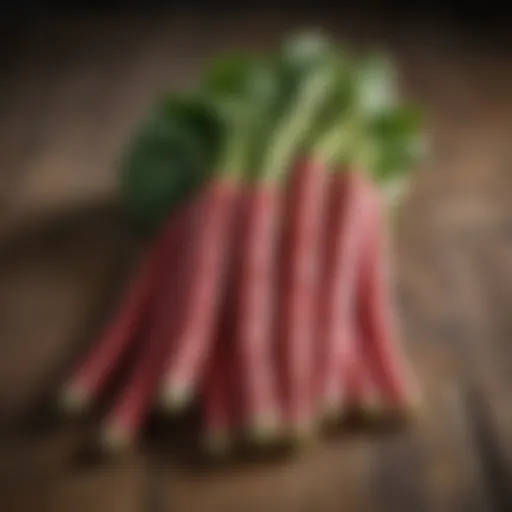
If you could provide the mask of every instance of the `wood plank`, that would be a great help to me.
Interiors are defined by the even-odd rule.
[[[500,361],[504,360],[505,343],[499,341],[504,338],[497,328],[496,312],[500,318],[507,309],[503,294],[501,300],[489,300],[489,291],[507,290],[509,272],[503,235],[503,217],[506,213],[506,204],[500,203],[498,191],[491,189],[480,195],[488,195],[486,200],[463,202],[455,198],[452,204],[437,210],[436,230],[441,238],[443,249],[438,256],[451,285],[446,288],[444,303],[450,304],[451,328],[442,339],[451,349],[451,357],[455,365],[454,375],[458,375],[457,392],[459,398],[455,404],[459,414],[458,440],[465,439],[471,450],[474,469],[471,474],[477,475],[482,487],[482,505],[493,510],[509,509],[512,503],[508,490],[510,483],[510,452],[508,386]],[[477,506],[477,499],[468,499],[463,509]],[[462,206],[466,215],[456,211]]]
[[[436,225],[431,223],[429,228],[419,230],[407,212],[413,212],[412,206],[404,209],[402,214],[408,221],[400,224],[396,234],[397,238],[396,265],[397,290],[402,299],[403,323],[402,328],[404,344],[419,384],[423,405],[419,415],[407,431],[391,438],[375,439],[370,475],[373,510],[434,510],[438,511],[461,510],[491,510],[488,487],[482,474],[483,468],[468,426],[469,416],[462,393],[457,353],[460,348],[452,339],[455,311],[443,283],[447,271],[442,265],[443,252],[436,251]]]
[[[407,346],[428,397],[428,412],[403,436],[344,438],[322,444],[288,462],[200,474],[187,472],[174,461],[155,456],[134,456],[117,465],[105,462],[86,471],[73,465],[73,453],[87,434],[57,427],[40,437],[2,436],[1,449],[6,455],[0,463],[0,508],[7,510],[68,510],[73,505],[88,510],[146,510],[150,507],[174,510],[305,510],[489,510],[508,498],[484,475],[491,470],[486,452],[481,446],[482,428],[475,419],[487,419],[502,452],[505,469],[510,470],[511,453],[508,360],[510,278],[509,217],[503,217],[510,196],[507,147],[512,121],[511,73],[503,63],[496,71],[495,59],[474,55],[448,41],[423,37],[419,43],[404,45],[410,34],[381,35],[373,24],[330,21],[340,39],[356,35],[354,42],[364,47],[366,37],[383,40],[397,51],[410,92],[431,105],[430,131],[434,134],[437,156],[421,176],[399,225],[398,276],[400,297],[406,319]],[[0,132],[9,135],[1,141],[2,167],[20,171],[21,178],[10,182],[3,196],[1,227],[11,226],[28,212],[29,225],[56,205],[61,209],[49,223],[35,224],[23,237],[2,238],[0,281],[0,405],[4,417],[21,417],[50,379],[58,380],[56,370],[92,332],[107,309],[100,301],[114,292],[117,267],[135,253],[129,231],[105,202],[114,195],[115,158],[127,136],[155,95],[170,86],[187,87],[204,62],[218,50],[240,44],[248,48],[269,48],[286,30],[308,15],[287,16],[259,12],[220,19],[199,16],[156,20],[85,20],[39,27],[5,91],[14,98],[11,106],[3,101]],[[488,401],[483,413],[468,396],[468,382]],[[82,220],[71,212],[81,203],[83,208]],[[461,363],[459,353],[469,351],[470,358]],[[57,220],[65,209],[69,220]],[[448,158],[440,158],[448,145]],[[39,93],[31,96],[37,81]]]
[[[82,344],[88,344],[106,315],[120,286],[135,249],[133,236],[121,220],[115,210],[87,210],[75,212],[68,218],[60,218],[55,224],[39,225],[39,230],[19,234],[2,247],[0,261],[0,323],[2,327],[2,342],[0,346],[0,411],[3,418],[18,416],[27,410],[44,390],[63,377],[62,372]]]
[[[0,504],[2,510],[26,512],[64,512],[72,508],[81,511],[111,511],[118,512],[147,510],[144,506],[148,489],[144,457],[141,453],[125,457],[120,461],[87,461],[79,456],[81,447],[87,440],[74,429],[54,428],[53,432],[33,439],[10,439],[8,444],[4,438],[1,446],[2,452],[2,460],[0,464]]]
[[[479,322],[471,314],[471,319],[464,322],[463,326],[469,349],[466,360],[466,376],[468,392],[468,403],[474,414],[474,428],[479,439],[480,449],[487,468],[487,477],[494,496],[496,506],[505,509],[512,507],[512,495],[510,488],[512,481],[512,419],[509,396],[511,391],[510,366],[509,362],[510,350],[508,339],[507,323],[502,320],[506,314],[507,302],[503,301],[504,295],[509,294],[510,270],[506,262],[511,253],[509,244],[496,236],[496,231],[491,229],[487,234],[488,244],[475,244],[472,252],[466,253],[468,272],[472,272],[476,290],[473,294],[479,299],[481,309],[485,308],[486,314],[483,320]],[[495,309],[496,296],[501,297],[499,304],[506,306]],[[466,304],[465,311],[469,310]]]
[[[37,136],[42,138],[39,145],[25,159],[23,175],[19,178],[16,190],[11,189],[9,200],[11,207],[5,212],[6,222],[14,222],[15,217],[27,215],[32,219],[45,211],[107,195],[112,195],[115,183],[116,164],[121,144],[132,129],[134,122],[147,105],[143,101],[152,91],[140,86],[149,78],[147,62],[151,62],[150,69],[156,69],[148,51],[152,35],[146,24],[117,23],[113,32],[106,38],[110,25],[101,22],[85,23],[74,20],[68,30],[57,30],[47,45],[56,44],[68,48],[71,62],[62,64],[65,70],[53,87],[51,101],[42,102],[44,106],[41,123],[37,125]],[[33,72],[24,81],[25,96],[31,96],[33,87],[42,79]],[[74,27],[78,35],[68,41],[68,31]],[[104,44],[90,44],[93,33]],[[12,116],[16,122],[23,118],[18,111]],[[8,125],[5,132],[12,131]],[[32,66],[29,59],[26,66]]]
[[[279,511],[311,511],[315,510],[328,511],[347,507],[351,510],[365,510],[368,498],[364,477],[367,468],[368,440],[362,439],[333,441],[317,446],[298,455],[287,461],[272,461],[256,466],[243,463],[238,467],[224,471],[214,469],[208,473],[192,473],[185,471],[178,464],[170,467],[169,460],[159,466],[158,487],[164,509],[169,510],[199,512],[203,510],[235,511],[239,510],[256,511],[260,510]]]
[[[83,428],[66,424],[65,419],[56,417],[52,406],[56,391],[62,383],[79,351],[88,346],[114,303],[135,250],[134,241],[116,211],[87,209],[53,225],[45,225],[43,232],[21,234],[2,249],[0,283],[1,322],[3,338],[0,347],[0,460],[0,506],[1,510],[40,511],[65,511],[72,507],[87,510],[140,510],[146,495],[146,475],[141,454],[118,465],[109,465],[106,460],[92,466],[84,464],[80,455],[94,439],[95,428],[86,421]]]
[[[82,512],[87,512],[92,510],[100,512],[136,512],[146,510],[145,506],[146,480],[147,476],[143,459],[135,456],[116,465],[108,463],[96,468],[92,471],[71,471],[64,474],[53,482],[51,491],[50,510],[63,512],[72,509]]]

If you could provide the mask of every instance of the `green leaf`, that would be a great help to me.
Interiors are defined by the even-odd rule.
[[[183,131],[188,134],[191,133],[195,134],[200,140],[206,144],[205,148],[209,152],[215,152],[218,146],[220,138],[218,113],[211,101],[205,94],[190,93],[189,94],[171,95],[163,98],[160,104],[157,104],[155,110],[157,114],[160,110],[165,123],[169,124],[173,123],[178,129]]]
[[[218,108],[223,120],[231,124],[240,120],[246,120],[253,116],[255,109],[265,103],[271,102],[276,93],[276,81],[273,72],[270,68],[269,63],[255,57],[243,55],[234,54],[214,60],[206,70],[203,81],[203,88],[206,95],[211,98],[215,108]]]
[[[123,203],[131,216],[145,230],[153,230],[177,204],[184,200],[206,179],[217,150],[217,122],[206,102],[199,98],[172,96],[157,102],[147,118],[137,130],[126,148],[121,161],[119,177],[119,185]]]
[[[279,94],[263,136],[265,143],[261,145],[260,158],[258,165],[260,177],[267,179],[280,179],[285,176],[293,161],[309,143],[326,113],[326,107],[332,97],[339,92],[336,82],[338,66],[341,59],[336,47],[331,40],[318,31],[301,31],[286,39],[282,45],[276,60],[277,72],[279,79]]]
[[[204,83],[205,90],[219,110],[224,128],[222,148],[218,165],[223,172],[229,172],[238,176],[247,174],[254,166],[254,160],[260,149],[262,126],[268,124],[270,114],[278,101],[279,91],[277,78],[274,63],[250,56],[231,55],[222,59],[216,59],[206,72]]]
[[[314,30],[310,29],[297,32],[285,39],[281,47],[280,56],[280,60],[281,64],[285,70],[296,78],[300,78],[314,70],[317,66],[325,64],[326,59],[331,59],[335,51],[335,46],[332,40],[319,30]]]
[[[296,94],[298,89],[305,78],[319,68],[334,63],[338,57],[337,53],[338,49],[332,40],[321,29],[302,29],[288,36],[283,42],[278,53],[276,61],[279,75],[280,87],[281,91],[280,102],[283,105],[292,100]]]
[[[402,138],[418,133],[423,120],[422,111],[418,108],[411,105],[403,105],[383,110],[373,116],[369,120],[369,125],[372,135],[380,137],[387,140],[390,139]]]
[[[362,115],[371,117],[397,104],[397,79],[395,66],[392,60],[386,55],[380,53],[377,53],[364,57],[361,61],[354,76],[357,93],[357,102],[358,108]]]
[[[369,120],[367,128],[368,145],[373,149],[367,151],[369,155],[371,170],[379,181],[388,182],[398,178],[411,171],[423,156],[423,139],[420,131],[422,117],[419,109],[409,106],[400,106],[380,113]]]
[[[232,98],[242,100],[248,96],[254,96],[258,97],[270,91],[272,86],[270,79],[264,72],[268,63],[255,56],[250,56],[237,54],[233,54],[222,58],[215,59],[206,70],[204,76],[204,88],[218,97]]]
[[[346,151],[349,139],[353,139],[352,133],[356,128],[354,120],[356,112],[354,108],[356,94],[353,77],[354,73],[354,64],[344,54],[333,64],[332,68],[335,74],[335,85],[310,131],[307,144],[313,151],[318,153],[320,157],[329,162]]]

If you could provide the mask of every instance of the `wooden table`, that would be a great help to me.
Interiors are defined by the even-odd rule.
[[[285,31],[316,14],[286,15],[259,10],[234,17],[179,15],[32,22],[19,37],[10,37],[1,79],[0,116],[0,511],[186,511],[435,511],[512,510],[511,485],[512,453],[511,358],[512,248],[512,170],[510,166],[512,131],[512,68],[508,55],[499,55],[425,23],[379,24],[352,17],[317,17],[336,34],[359,47],[375,41],[385,45],[397,56],[406,93],[428,105],[427,130],[431,138],[432,156],[420,171],[396,224],[396,282],[404,323],[404,338],[425,395],[426,413],[404,433],[347,435],[304,451],[291,460],[206,472],[189,471],[173,456],[172,441],[161,432],[146,436],[139,450],[119,460],[87,463],[77,456],[92,430],[51,418],[47,405],[69,362],[97,330],[136,254],[136,238],[119,213],[114,198],[116,160],[127,137],[156,94],[171,86],[187,87],[204,61],[223,48],[271,48]]]

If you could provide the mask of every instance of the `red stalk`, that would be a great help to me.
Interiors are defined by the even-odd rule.
[[[276,263],[281,205],[281,188],[275,182],[267,180],[248,185],[242,221],[242,234],[240,238],[240,274],[237,280],[236,298],[238,311],[235,337],[240,383],[241,402],[244,406],[242,414],[250,433],[257,438],[273,435],[281,420],[277,395],[276,378],[272,348],[274,329]]]
[[[234,415],[234,406],[232,398],[233,389],[230,377],[230,373],[232,369],[232,362],[229,354],[222,350],[215,350],[212,358],[203,387],[203,393],[204,405],[203,409],[204,417],[205,441],[209,452],[225,452],[231,444],[233,432],[235,428]]]
[[[386,402],[400,409],[410,406],[416,392],[400,343],[397,318],[390,276],[391,264],[389,250],[389,234],[384,212],[384,206],[377,187],[367,179],[365,183],[366,194],[371,202],[371,220],[366,236],[361,272],[361,322],[365,327],[366,335],[364,339],[364,346],[371,369]]]
[[[185,203],[176,213],[172,214],[157,236],[139,264],[120,305],[100,336],[64,387],[62,400],[66,408],[85,408],[102,391],[123,356],[136,339],[160,282],[160,276],[165,265],[173,266],[173,258],[183,230],[189,217],[190,205]]]
[[[236,300],[236,280],[239,276],[240,254],[240,241],[242,233],[243,208],[245,204],[241,198],[236,213],[236,230],[232,239],[231,244],[228,282],[214,348],[209,360],[208,368],[202,384],[202,395],[204,436],[207,450],[211,453],[220,454],[225,453],[230,447],[236,433],[241,426],[239,395],[237,387],[237,363],[235,350]]]
[[[326,249],[323,269],[319,315],[318,389],[320,407],[329,414],[338,414],[346,397],[346,378],[353,370],[356,355],[354,336],[358,335],[354,328],[354,310],[359,260],[366,213],[363,182],[357,172],[347,171],[337,171],[330,175],[326,237]]]
[[[188,262],[189,248],[187,244],[189,240],[189,235],[184,228],[181,234],[181,250],[174,252],[173,257],[166,262],[169,266],[166,272],[160,274],[161,288],[155,299],[153,311],[149,318],[149,325],[147,337],[141,344],[138,357],[110,410],[102,431],[102,439],[105,445],[110,449],[122,448],[132,443],[138,435],[144,421],[149,413],[154,400],[154,396],[164,372],[164,366],[172,347],[176,331],[176,322],[180,314],[180,304]]]
[[[231,236],[235,217],[233,213],[238,201],[241,187],[234,179],[227,176],[213,181],[202,190],[194,220],[191,251],[188,264],[190,269],[182,298],[182,314],[173,348],[167,362],[167,367],[164,382],[163,399],[167,408],[177,409],[188,403],[196,390],[197,383],[202,378],[206,362],[211,352],[215,333],[215,326],[219,313],[224,290],[229,241]]]
[[[219,331],[217,341],[209,362],[208,369],[202,387],[204,432],[206,445],[209,452],[223,453],[230,447],[237,429],[240,427],[239,408],[235,378],[235,360],[233,350],[233,318],[225,318]]]
[[[382,406],[382,397],[373,372],[371,363],[366,356],[364,336],[367,336],[361,323],[357,319],[359,313],[355,310],[354,319],[354,326],[351,331],[354,350],[354,355],[352,364],[343,377],[342,391],[346,396],[349,409],[371,415]]]
[[[281,302],[279,308],[279,345],[283,371],[282,385],[286,407],[286,421],[295,434],[304,434],[312,431],[315,414],[314,380],[314,349],[316,337],[317,318],[316,309],[319,296],[319,285],[324,218],[324,203],[328,173],[325,165],[318,159],[311,157],[295,166],[290,176],[289,193],[286,203],[283,251],[281,257]]]

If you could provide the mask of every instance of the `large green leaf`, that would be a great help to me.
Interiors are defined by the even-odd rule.
[[[119,177],[122,200],[131,216],[144,229],[153,230],[176,205],[187,198],[203,181],[206,177],[217,150],[217,139],[218,131],[217,122],[207,102],[198,98],[171,96],[157,103],[130,141],[122,158]]]

